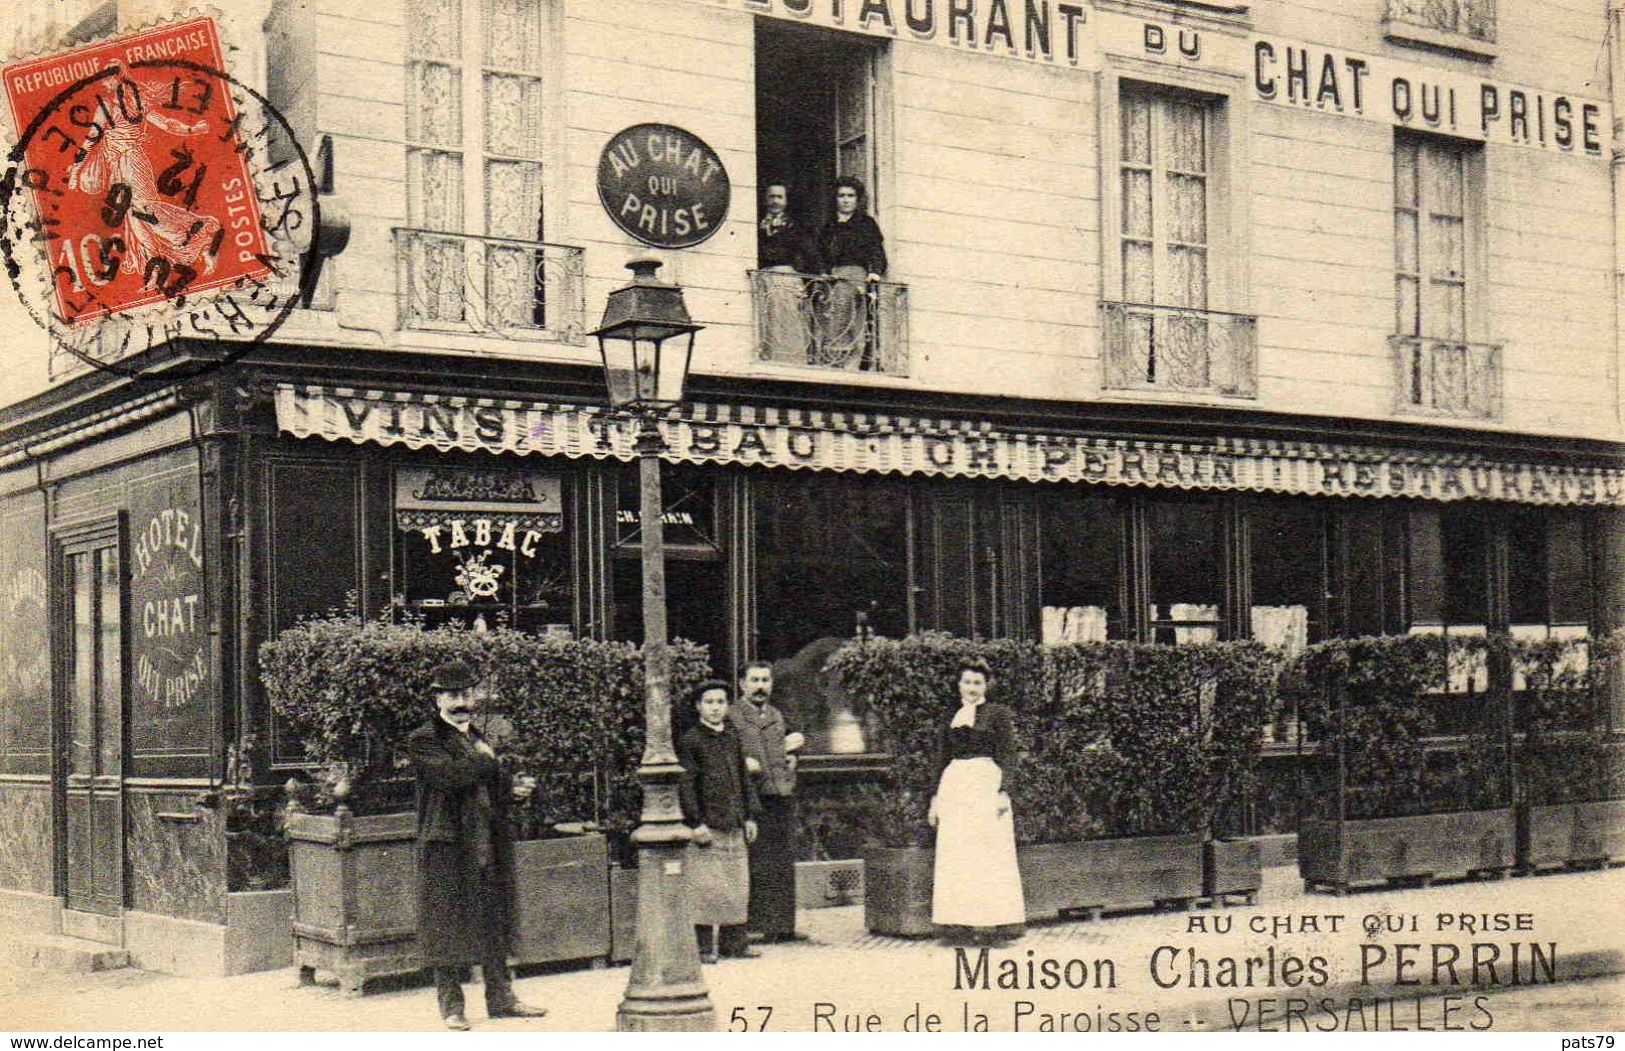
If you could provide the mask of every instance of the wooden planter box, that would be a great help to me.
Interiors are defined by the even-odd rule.
[[[1215,905],[1225,904],[1230,896],[1239,896],[1248,904],[1255,904],[1262,881],[1261,844],[1251,839],[1215,840],[1204,843],[1203,895]]]
[[[1345,821],[1311,819],[1304,822],[1299,837],[1299,865],[1306,891],[1327,885],[1339,894],[1355,883],[1418,878],[1424,885],[1436,877],[1490,874],[1499,876],[1511,868],[1515,862],[1516,822],[1511,808]]]
[[[521,841],[514,844],[516,880],[513,961],[522,964],[608,957],[611,945],[610,891],[607,842],[603,835],[593,834],[542,840]]]
[[[615,867],[609,870],[609,909],[611,926],[609,960],[615,963],[628,962],[633,958],[636,942],[636,924],[639,876],[639,869]]]
[[[871,848],[863,855],[865,888],[864,903],[866,927],[872,933],[911,937],[932,935],[937,930],[931,921],[934,851],[928,847],[906,847],[902,848]]]
[[[1102,909],[1147,904],[1186,905],[1203,894],[1203,840],[1199,833],[1189,833],[1021,846],[1017,851],[1029,919],[1077,911],[1097,917]]]
[[[1102,909],[1145,904],[1186,904],[1203,895],[1203,840],[1198,833],[1021,846],[1017,849],[1028,918],[1036,918],[1077,911],[1098,915]],[[873,933],[917,937],[937,932],[931,921],[934,853],[930,847],[873,849],[864,854],[864,899],[866,927]]]
[[[1600,801],[1526,806],[1519,809],[1519,868],[1532,872],[1547,867],[1598,865],[1625,858],[1625,800]]]
[[[412,812],[359,817],[344,812],[337,815],[288,813],[286,825],[294,901],[293,925],[295,962],[303,984],[312,982],[317,969],[335,975],[346,995],[360,996],[366,979],[418,970],[416,946],[417,875],[415,857],[415,816]]]
[[[312,982],[317,969],[335,975],[346,995],[360,995],[367,979],[421,970],[416,938],[418,879],[415,856],[415,815],[402,813],[362,817],[290,813],[286,824],[294,898],[294,960],[303,983]],[[516,891],[514,961],[523,964],[608,956],[610,948],[609,888],[606,840],[600,835],[515,843]]]

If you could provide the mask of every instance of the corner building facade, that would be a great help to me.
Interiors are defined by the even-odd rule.
[[[864,632],[1180,643],[1250,637],[1289,647],[1339,635],[1411,631],[1589,636],[1620,624],[1624,551],[1614,94],[1598,63],[1611,13],[1602,0],[1475,0],[1441,11],[1409,0],[1188,3],[1153,0],[381,0],[365,5],[255,0],[227,12],[232,70],[284,113],[351,232],[275,339],[202,381],[163,388],[54,360],[51,390],[0,412],[0,576],[13,596],[0,645],[0,893],[30,925],[124,942],[146,966],[205,972],[271,965],[287,902],[219,803],[222,787],[269,789],[301,768],[302,752],[267,710],[255,673],[256,647],[303,615],[340,606],[611,638],[637,638],[639,518],[630,426],[606,414],[598,352],[586,336],[629,259],[653,253],[699,323],[688,402],[666,419],[668,575],[673,633],[708,644],[719,671],[756,656],[779,661],[785,703],[809,734],[808,790],[882,773],[862,711],[819,687],[815,669],[838,642]],[[844,343],[827,318],[828,281],[757,269],[758,201],[767,184],[785,184],[793,216],[816,229],[841,175],[863,179],[890,258],[883,281],[866,289],[863,335]],[[601,195],[601,152],[619,131],[658,124],[712,149],[730,181],[725,213]],[[152,3],[82,5],[80,30],[93,36],[165,14]],[[1293,801],[1280,787],[1249,808],[1244,831],[1291,830]],[[621,228],[616,213],[651,240],[678,221],[713,230],[697,247],[655,251]],[[1443,729],[1472,725],[1479,685],[1438,697]],[[35,12],[27,32],[61,41],[65,5]],[[1271,727],[1283,770],[1296,728]],[[839,830],[822,829],[817,851],[841,856]]]

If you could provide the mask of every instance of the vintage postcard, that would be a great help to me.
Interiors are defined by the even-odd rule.
[[[0,21],[0,1020],[17,1046],[66,1047],[94,1032],[144,1048],[191,1033],[694,1032],[1557,1033],[1563,1049],[1606,1051],[1625,1024],[1625,285],[1625,1],[1613,0],[257,0],[13,0]]]

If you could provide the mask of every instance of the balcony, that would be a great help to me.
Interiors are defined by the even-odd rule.
[[[856,283],[828,276],[806,275],[788,271],[750,271],[755,321],[756,357],[760,360],[835,370],[907,375],[909,364],[907,334],[907,286],[890,282]]]
[[[1119,391],[1162,391],[1252,398],[1257,394],[1256,347],[1256,317],[1228,312],[1125,302],[1101,303],[1104,357],[1104,389]]]
[[[1500,345],[1395,335],[1389,341],[1393,356],[1397,413],[1450,418],[1490,420],[1499,418],[1501,407],[1502,375]]]
[[[514,239],[397,228],[396,237],[402,328],[475,333],[579,343],[584,340],[583,252],[582,248]]]

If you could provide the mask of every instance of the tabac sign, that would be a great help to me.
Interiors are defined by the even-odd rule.
[[[597,173],[598,194],[608,214],[620,229],[642,242],[662,248],[689,248],[706,240],[718,230],[729,208],[730,179],[719,157],[709,145],[684,129],[665,124],[641,124],[626,129],[613,136],[602,150]]]

